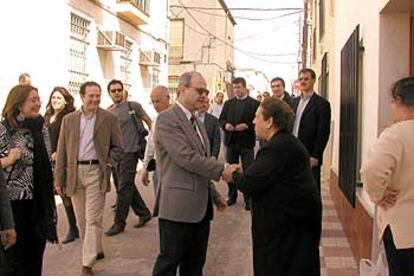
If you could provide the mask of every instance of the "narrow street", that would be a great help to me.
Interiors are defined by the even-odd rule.
[[[206,265],[204,270],[205,276],[252,276],[252,259],[250,229],[250,214],[244,210],[243,202],[239,200],[237,204],[229,208],[224,212],[215,212],[215,218],[212,224]],[[124,233],[109,238],[104,235],[104,246],[105,258],[97,263],[96,270],[96,276],[125,276],[129,275],[140,276],[150,276],[153,265],[158,252],[158,238],[157,219],[153,219],[144,228],[138,229],[132,228],[137,219],[131,212],[128,218],[128,224]],[[326,183],[321,195],[324,203],[323,234],[321,245],[321,256],[322,276],[357,276],[357,267],[332,201]],[[45,255],[43,272],[45,276],[67,276],[78,275],[80,266],[80,242],[78,240],[67,245],[62,245],[61,249],[56,245],[48,245]],[[115,201],[115,193],[111,192],[107,197],[104,218],[104,231],[112,224],[113,212],[110,207]],[[60,203],[58,207],[59,219],[58,231],[62,239],[66,233],[67,226],[63,207]],[[152,187],[144,187],[139,184],[139,189],[149,206],[153,206],[154,198]],[[224,182],[220,182],[216,187],[225,195],[227,189]],[[139,183],[139,173],[136,180]]]

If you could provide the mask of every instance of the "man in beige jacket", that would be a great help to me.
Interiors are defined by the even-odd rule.
[[[110,174],[112,164],[119,159],[123,151],[122,147],[120,126],[116,116],[109,112],[99,108],[101,93],[99,84],[92,82],[85,82],[80,89],[80,93],[83,104],[80,110],[74,112],[64,117],[58,143],[55,173],[55,184],[57,192],[71,197],[74,207],[79,229],[83,240],[82,257],[82,276],[92,275],[92,267],[96,260],[104,257],[102,246],[102,226],[105,195],[110,189]]]

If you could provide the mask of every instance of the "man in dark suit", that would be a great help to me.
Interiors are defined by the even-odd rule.
[[[275,77],[270,81],[272,92],[272,96],[284,101],[290,105],[291,103],[292,97],[289,93],[285,91],[285,81],[280,77]]]
[[[219,180],[224,171],[232,169],[234,165],[227,166],[219,161],[210,158],[210,144],[205,130],[200,121],[195,118],[194,113],[198,104],[203,103],[208,93],[205,80],[199,72],[187,72],[180,76],[178,89],[179,93],[178,101],[169,109],[159,114],[155,126],[154,137],[157,159],[157,167],[160,173],[160,184],[154,214],[159,216],[160,251],[153,269],[153,276],[175,276],[179,265],[180,276],[202,275],[202,270],[205,262],[210,228],[210,221],[213,217],[213,208],[212,204],[215,196],[214,187],[210,180]]]
[[[299,71],[300,90],[302,95],[292,100],[292,107],[295,113],[295,119],[293,129],[293,133],[306,147],[310,155],[310,162],[315,181],[317,182],[320,191],[321,185],[320,175],[323,158],[323,153],[329,138],[330,132],[331,108],[329,102],[317,94],[314,90],[314,86],[316,79],[316,73],[311,69],[305,68]]]
[[[226,101],[219,119],[220,121],[220,125],[223,129],[225,133],[225,138],[224,143],[227,147],[226,159],[229,164],[239,163],[239,157],[241,157],[242,166],[244,171],[248,167],[253,160],[254,156],[254,148],[256,140],[253,121],[255,117],[255,113],[260,104],[260,102],[252,98],[248,95],[248,91],[246,87],[246,82],[244,78],[235,78],[233,81],[233,90],[235,98]],[[237,202],[237,190],[233,185],[229,185],[228,198],[227,204],[230,206]],[[245,209],[250,210],[251,206],[250,201],[245,195]]]
[[[200,106],[197,111],[197,118],[204,124],[210,144],[210,155],[216,159],[218,159],[219,154],[220,150],[221,139],[220,132],[220,127],[218,118],[208,113],[209,105],[208,99],[206,99]]]

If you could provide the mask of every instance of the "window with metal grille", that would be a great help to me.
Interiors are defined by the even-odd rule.
[[[125,40],[125,48],[121,53],[120,72],[121,80],[124,84],[124,88],[129,91],[129,90],[131,86],[131,69],[130,69],[132,62],[131,54],[132,52],[132,47],[133,43],[129,40]]]
[[[358,156],[359,148],[358,144],[359,134],[359,115],[360,111],[359,70],[360,66],[359,61],[360,52],[359,41],[359,25],[358,25],[344,46],[341,51],[341,88],[340,92],[341,96],[340,111],[340,125],[339,160],[339,184],[340,188],[350,203],[355,207],[355,199],[357,183],[357,179],[359,175],[359,170],[358,165],[359,161]]]
[[[176,63],[182,60],[183,59],[184,32],[184,19],[173,19],[170,23],[170,36],[169,55],[169,59],[170,63]]]
[[[78,95],[80,87],[86,80],[89,74],[86,71],[86,51],[89,44],[88,39],[90,21],[87,20],[71,12],[70,47],[69,52],[70,57],[69,74],[69,83],[68,87],[69,91],[72,95]]]
[[[153,68],[152,71],[152,87],[154,87],[158,85],[159,83],[159,78],[160,70],[157,68]]]
[[[178,90],[179,76],[172,75],[174,76],[168,76],[168,91],[169,89],[170,99],[173,101],[171,102],[175,102],[175,101],[178,96]]]

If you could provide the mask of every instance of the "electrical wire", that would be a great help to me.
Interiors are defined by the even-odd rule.
[[[233,11],[231,10],[238,11],[257,11],[264,12],[283,11],[293,11],[291,10],[299,11],[303,11],[303,8],[227,8],[227,10]],[[187,9],[210,10],[223,10],[222,8],[206,7],[202,7],[186,6],[182,5],[181,1],[180,4],[181,5],[171,5],[170,7],[176,8],[177,7]]]
[[[238,16],[233,16],[234,19],[246,20],[255,21],[267,21],[274,20],[288,16],[293,15],[304,12],[302,11],[295,11],[293,12],[281,15],[275,17],[263,18],[257,18]],[[219,14],[210,12],[206,12],[202,10],[195,9],[192,11],[199,13],[215,16],[220,17],[227,17],[227,15]]]

